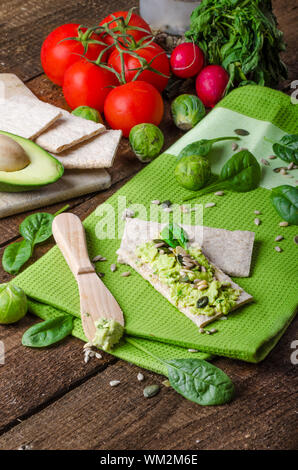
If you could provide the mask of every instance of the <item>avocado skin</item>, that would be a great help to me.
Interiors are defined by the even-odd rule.
[[[15,140],[22,145],[31,146],[36,152],[40,152],[41,158],[49,159],[50,161],[54,160],[56,169],[56,175],[47,180],[43,179],[40,183],[36,182],[32,183],[28,182],[21,183],[7,182],[1,181],[1,174],[0,177],[0,192],[7,192],[11,193],[22,192],[41,189],[40,188],[53,183],[60,179],[64,173],[64,168],[62,164],[57,160],[49,153],[30,140],[10,133],[0,130],[0,134],[8,136]],[[27,152],[29,156],[30,158],[30,152]],[[31,163],[33,167],[35,163]]]

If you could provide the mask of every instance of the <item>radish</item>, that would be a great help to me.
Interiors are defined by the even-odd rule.
[[[196,82],[196,91],[198,96],[206,107],[214,107],[217,102],[223,97],[225,90],[229,81],[229,76],[225,69],[218,65],[209,65],[202,70],[197,77]]]
[[[204,64],[204,55],[201,49],[193,43],[189,42],[190,43],[183,43],[179,45],[173,50],[170,61],[173,73],[177,76],[183,78],[189,78],[194,76],[198,74],[201,70]]]

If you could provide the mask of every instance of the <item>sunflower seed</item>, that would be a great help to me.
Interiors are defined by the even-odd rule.
[[[283,251],[281,247],[277,246],[276,245],[274,249],[276,250],[274,251],[281,252]]]
[[[106,261],[107,259],[101,255],[99,255],[95,256],[92,260],[92,262]]]
[[[294,168],[294,164],[292,161],[288,166],[287,168],[288,170],[292,170]]]
[[[196,353],[199,351],[196,349],[188,349],[188,352],[191,353]]]
[[[284,239],[284,237],[280,235],[276,237],[275,240],[277,242],[278,242]]]
[[[127,218],[133,218],[135,216],[135,212],[129,209],[125,209],[122,214],[122,220],[125,220]]]
[[[103,278],[105,275],[105,273],[101,272],[97,272],[97,274],[99,278]]]
[[[211,203],[206,203],[205,206],[205,208],[210,208],[216,206],[216,203],[215,203],[209,202]]]
[[[196,286],[198,290],[204,290],[208,288],[208,284],[207,283],[205,284],[199,284]]]
[[[272,155],[268,156],[268,159],[273,160],[277,158],[275,155]]]
[[[289,225],[288,222],[284,221],[283,221],[279,223],[279,226],[283,227],[287,227]]]
[[[204,328],[199,328],[199,332],[202,334],[206,333],[205,332]]]
[[[155,205],[160,205],[160,200],[157,199],[150,202]]]
[[[206,268],[204,266],[201,266],[201,272],[207,273],[205,272],[207,271]]]
[[[287,171],[283,168],[281,168],[280,173],[283,175],[287,175]]]
[[[95,357],[98,359],[102,359],[102,355],[99,353],[95,353]]]
[[[246,136],[250,134],[249,133],[247,130],[243,129],[235,129],[234,132],[238,135],[242,136]]]
[[[143,381],[144,379],[144,375],[142,373],[138,373],[137,378],[138,381]]]
[[[214,193],[216,197],[217,196],[223,196],[224,194],[224,192],[222,191],[218,191]]]
[[[220,320],[227,320],[227,316],[223,316],[218,319]]]
[[[158,394],[160,390],[160,389],[159,385],[155,384],[156,385],[150,385],[144,388],[143,393],[144,397],[149,398],[150,398]]]
[[[109,383],[111,387],[115,387],[119,385],[121,382],[118,380],[113,380],[109,382]]]
[[[122,275],[120,276],[125,277],[129,277],[131,274],[131,272],[124,272],[120,274]]]
[[[112,264],[110,267],[110,269],[113,273],[114,272],[118,269],[117,268],[116,264]]]
[[[255,215],[259,215],[262,213],[258,210],[255,210],[254,213]]]
[[[237,143],[233,142],[235,143],[232,143],[232,151],[236,151],[238,148],[239,147]]]
[[[153,246],[156,248],[157,248],[157,249],[162,247],[166,245],[165,244],[164,242],[159,242],[161,243],[157,243]]]
[[[261,220],[259,218],[255,218],[254,221],[255,225],[259,226],[261,224]]]
[[[261,161],[262,164],[266,166],[270,166],[270,164],[266,159],[262,158]]]

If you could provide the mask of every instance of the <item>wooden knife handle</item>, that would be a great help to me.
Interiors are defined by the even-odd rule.
[[[88,254],[85,232],[84,228],[80,220],[76,215],[69,213],[64,213],[55,217],[52,226],[53,235],[56,242],[71,270],[75,277],[81,274],[95,272],[94,268],[91,263]]]

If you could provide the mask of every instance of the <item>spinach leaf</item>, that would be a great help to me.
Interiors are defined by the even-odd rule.
[[[190,200],[202,195],[212,192],[225,189],[237,192],[247,192],[257,188],[260,182],[261,176],[261,169],[259,164],[253,155],[247,150],[242,150],[232,156],[225,164],[222,168],[220,175],[216,182],[197,192],[196,195],[188,197],[184,201]]]
[[[2,265],[4,270],[9,273],[15,275],[28,260],[31,256],[32,250],[31,244],[26,240],[21,240],[23,241],[13,243],[6,247],[3,254],[2,261]]]
[[[52,224],[54,219],[54,215],[47,213],[36,213],[29,216],[20,224],[20,228],[19,230],[24,239],[31,243],[32,247],[38,243],[42,243],[52,236]]]
[[[175,390],[186,398],[201,405],[220,405],[228,402],[234,397],[234,385],[228,376],[222,371],[210,363],[199,359],[174,359],[167,361],[168,369],[168,376],[171,385]]]
[[[284,161],[289,163],[293,162],[294,164],[298,165],[298,134],[293,135],[286,135],[281,138],[279,142],[264,137],[264,140],[273,143],[273,148],[274,154]]]
[[[287,185],[284,185],[273,188],[271,194],[271,200],[273,205],[275,209],[282,219],[292,224],[298,225],[298,187],[294,187]]]
[[[240,138],[238,137],[232,136],[234,137],[226,137],[210,139],[210,140],[206,139],[202,139],[198,141],[192,143],[188,145],[179,153],[178,158],[179,159],[180,159],[185,156],[196,155],[203,156],[207,156],[208,154],[211,150],[214,143],[227,140],[240,140]]]
[[[64,315],[58,317],[41,322],[29,328],[24,334],[22,338],[22,345],[37,348],[45,347],[53,344],[63,339],[67,336],[71,334],[73,327],[73,317],[70,315]]]
[[[173,248],[177,248],[175,247],[180,246],[186,249],[187,245],[188,239],[186,234],[182,228],[178,225],[174,223],[170,223],[163,229],[160,235],[161,239],[165,241],[167,244]]]

